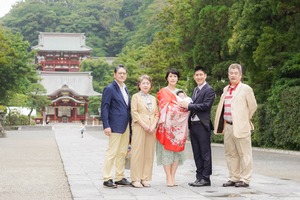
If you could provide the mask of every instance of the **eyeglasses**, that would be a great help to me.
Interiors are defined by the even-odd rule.
[[[118,75],[127,75],[127,73],[125,72],[117,72]]]
[[[235,75],[236,76],[240,75],[240,73],[238,72],[229,72],[228,74],[231,76]]]

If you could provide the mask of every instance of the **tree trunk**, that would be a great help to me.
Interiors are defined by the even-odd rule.
[[[33,111],[33,109],[32,107],[28,115],[29,125],[31,125],[31,115]]]

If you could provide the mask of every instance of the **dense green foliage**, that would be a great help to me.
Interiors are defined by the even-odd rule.
[[[92,72],[93,78],[93,86],[94,90],[101,93],[106,85],[113,80],[113,67],[108,64],[105,60],[100,58],[101,59],[96,59],[92,60],[88,59],[82,62],[81,65],[81,71],[88,71]],[[101,101],[101,97],[97,96],[98,97],[89,97],[89,107],[90,113],[94,114],[98,114],[99,105]]]
[[[229,0],[212,1],[202,0],[117,0],[113,1],[103,0],[27,0],[16,5],[9,14],[1,19],[2,23],[16,33],[4,40],[13,40],[19,33],[33,45],[37,45],[38,32],[48,32],[52,31],[67,32],[84,32],[87,36],[87,45],[94,49],[94,56],[118,56],[114,64],[123,63],[128,67],[128,78],[126,84],[132,94],[137,91],[136,82],[139,75],[146,73],[153,78],[153,94],[166,85],[164,77],[166,69],[173,67],[179,69],[181,76],[178,86],[186,91],[190,96],[195,85],[193,78],[193,68],[197,65],[202,65],[206,67],[208,72],[208,81],[215,89],[217,96],[215,104],[217,104],[223,87],[228,84],[227,71],[228,65],[236,61],[244,66],[243,81],[253,87],[259,106],[254,118],[255,128],[253,136],[253,144],[257,146],[274,147],[296,150],[300,150],[299,106],[300,66],[300,1],[266,0],[243,0],[239,1]],[[86,60],[82,65],[82,71],[93,71],[95,91],[101,92],[104,86],[113,80],[113,67],[101,60]],[[93,111],[98,108],[100,99],[91,97],[90,101]],[[214,141],[222,142],[222,136],[214,136]],[[7,88],[2,89],[5,93]]]
[[[17,3],[8,15],[3,18],[4,25],[9,27],[17,32],[21,32],[26,40],[30,42],[31,46],[37,45],[39,32],[72,32],[85,33],[87,37],[87,45],[93,48],[94,54],[97,56],[114,56],[121,51],[122,48],[126,41],[126,38],[128,34],[134,27],[133,19],[135,14],[135,10],[142,4],[140,0],[129,1],[117,0],[112,1],[102,0],[72,0],[68,1],[62,0],[25,0],[27,1]]]
[[[28,116],[24,115],[22,115],[19,113],[15,111],[11,111],[6,117],[5,125],[7,126],[11,126],[26,125],[30,124],[31,121],[29,120]]]
[[[35,80],[36,74],[34,68],[28,64],[30,59],[32,60],[33,54],[28,53],[27,49],[29,48],[29,43],[23,40],[22,34],[18,33],[14,34],[10,31],[0,26],[0,92],[1,96],[0,100],[0,104],[5,104],[14,92],[22,91],[29,85],[32,80]]]
[[[51,102],[45,94],[47,92],[43,85],[42,85],[39,83],[33,83],[27,88],[26,92],[27,96],[26,107],[28,107],[30,110],[28,117],[30,122],[31,115],[34,109],[35,109],[41,113],[46,110],[43,109],[51,103]]]

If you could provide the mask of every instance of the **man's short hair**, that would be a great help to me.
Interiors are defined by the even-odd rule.
[[[194,73],[195,73],[200,70],[201,71],[205,72],[203,73],[206,74],[206,69],[203,67],[199,65],[194,68]]]
[[[242,66],[240,64],[234,63],[230,65],[228,69],[228,73],[230,69],[238,69],[241,74],[242,74]]]
[[[114,73],[115,73],[121,68],[125,69],[126,73],[127,71],[127,70],[125,66],[126,65],[120,64],[114,68]]]

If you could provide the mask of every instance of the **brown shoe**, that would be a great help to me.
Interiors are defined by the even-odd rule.
[[[235,183],[235,187],[249,187],[249,184],[246,183],[242,181],[238,181],[240,182]]]
[[[224,186],[222,187],[227,187],[236,186],[236,183],[238,182],[234,182],[230,180],[222,185]]]

